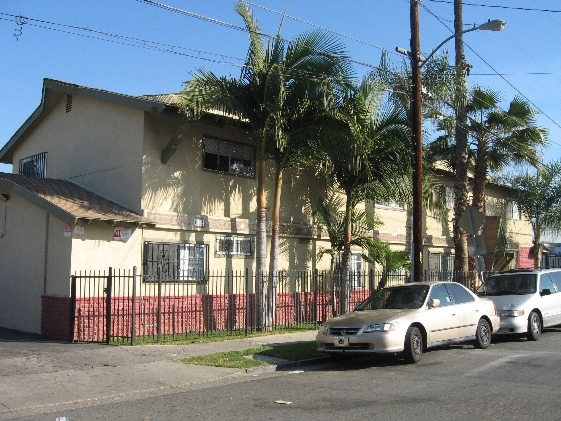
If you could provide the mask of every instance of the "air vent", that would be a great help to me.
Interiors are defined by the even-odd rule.
[[[70,112],[72,109],[72,95],[68,94],[66,98],[66,113]]]

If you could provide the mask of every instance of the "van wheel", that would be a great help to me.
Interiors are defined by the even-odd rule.
[[[542,327],[540,316],[536,312],[532,311],[528,318],[528,322],[527,339],[531,341],[537,341],[541,335]]]
[[[488,322],[484,319],[480,319],[477,327],[476,334],[476,338],[474,344],[475,347],[479,349],[486,349],[490,345],[492,333]]]

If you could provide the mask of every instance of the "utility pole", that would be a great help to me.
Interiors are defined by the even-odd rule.
[[[466,273],[468,269],[467,233],[459,227],[458,222],[467,207],[468,201],[468,134],[466,129],[467,123],[466,107],[467,95],[466,65],[465,60],[463,38],[463,25],[462,0],[454,0],[454,21],[455,43],[455,64],[457,73],[456,96],[455,140],[456,148],[456,169],[454,191],[455,195],[454,204],[453,237],[455,253],[454,262],[454,270]]]
[[[412,83],[411,108],[412,136],[413,152],[412,150],[413,170],[413,236],[412,240],[413,244],[413,254],[412,258],[413,268],[413,281],[418,282],[423,280],[423,268],[422,264],[423,242],[422,172],[422,148],[423,144],[422,133],[422,100],[421,95],[422,91],[420,61],[420,38],[418,4],[421,0],[410,0],[411,47]]]

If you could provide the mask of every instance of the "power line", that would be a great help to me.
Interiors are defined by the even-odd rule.
[[[512,88],[520,95],[525,99],[538,111],[556,126],[561,128],[561,125],[556,122],[553,119],[534,103],[507,79],[499,72],[488,62],[471,47],[464,41],[464,45],[471,51],[481,60],[498,76],[502,79]],[[453,34],[454,33],[440,18],[424,5],[422,6],[425,10],[434,17]],[[430,1],[436,1],[432,0]]]
[[[540,12],[557,13],[561,13],[561,10],[546,9],[542,9],[522,7],[507,6],[499,5],[491,5],[487,4],[471,3],[463,2],[463,6],[472,6],[492,8],[508,9],[513,10],[527,11]],[[453,1],[449,0],[428,0],[437,3],[442,3],[453,4]]]

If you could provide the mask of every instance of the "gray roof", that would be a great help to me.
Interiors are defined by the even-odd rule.
[[[144,225],[154,225],[153,221],[85,189],[69,181],[57,179],[41,178],[5,173],[0,173],[0,193],[2,189],[8,194],[15,193],[69,225],[74,225],[78,220],[93,221],[91,220],[105,221],[111,223],[126,223]]]

